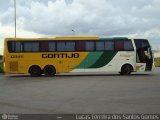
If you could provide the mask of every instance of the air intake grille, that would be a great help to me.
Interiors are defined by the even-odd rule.
[[[14,72],[18,71],[18,62],[11,62],[9,63],[10,71]]]

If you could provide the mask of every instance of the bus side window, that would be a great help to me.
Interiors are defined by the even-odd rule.
[[[74,53],[75,49],[75,42],[73,41],[63,41],[59,42],[58,40],[57,45],[57,51],[69,52],[73,51]]]
[[[95,46],[94,41],[86,41],[86,51],[94,51],[95,50]]]
[[[133,51],[134,49],[131,41],[124,41],[124,50],[127,51]]]
[[[24,52],[31,52],[32,50],[32,44],[29,42],[24,42]]]
[[[39,52],[39,42],[33,42],[32,45],[32,52]]]
[[[8,41],[7,45],[8,43],[8,51],[11,52],[15,52],[15,42],[12,41]]]
[[[61,51],[62,52],[67,51],[66,46],[64,41],[58,41],[57,44],[57,51]]]
[[[96,51],[103,51],[105,47],[104,44],[104,42],[102,41],[97,41],[96,44]]]
[[[123,51],[124,49],[124,41],[115,41],[115,50],[118,51]]]
[[[105,41],[105,50],[109,51],[113,51],[114,49],[114,41]]]
[[[85,51],[85,42],[83,41],[77,41],[76,44],[76,50],[79,51]]]
[[[22,46],[21,42],[16,42],[15,47],[15,52],[21,52],[22,50]]]
[[[55,42],[49,42],[49,52],[55,52],[56,50],[56,46]]]
[[[66,43],[66,47],[67,51],[72,52],[76,51],[75,50],[75,42],[73,41],[67,41]]]
[[[24,52],[38,52],[39,50],[39,42],[24,42]]]
[[[49,46],[48,42],[40,42],[40,51],[43,52],[47,52],[49,50]]]

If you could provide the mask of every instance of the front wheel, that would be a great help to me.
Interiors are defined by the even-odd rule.
[[[123,75],[130,75],[132,70],[131,66],[129,65],[124,65],[121,70],[120,74]]]

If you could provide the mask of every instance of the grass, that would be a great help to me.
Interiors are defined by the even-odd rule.
[[[0,73],[4,72],[3,71],[3,62],[0,62]]]
[[[2,59],[3,61],[3,56],[1,54],[0,56],[0,73],[3,73],[3,64]]]
[[[155,65],[156,67],[160,67],[160,58],[155,58]]]

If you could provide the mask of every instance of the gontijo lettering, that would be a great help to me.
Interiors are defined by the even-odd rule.
[[[65,53],[56,53],[52,54],[42,54],[42,58],[79,58],[80,54],[79,56],[79,53],[73,53],[69,54]]]

